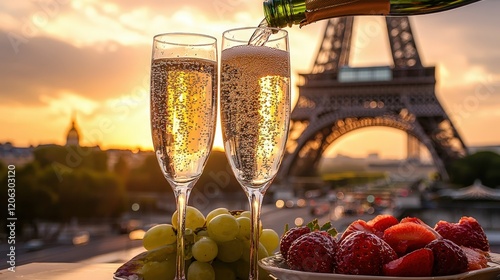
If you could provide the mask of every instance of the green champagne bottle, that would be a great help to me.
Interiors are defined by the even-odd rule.
[[[264,8],[265,20],[268,26],[280,28],[299,24],[301,26],[314,22],[325,19],[342,16],[365,15],[377,15],[404,16],[433,13],[452,9],[479,1],[481,0],[266,0],[263,2]]]

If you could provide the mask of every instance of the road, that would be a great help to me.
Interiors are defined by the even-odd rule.
[[[295,220],[300,219],[304,225],[316,218],[318,218],[319,223],[323,224],[330,221],[328,213],[319,217],[311,216],[309,207],[299,208],[295,208],[285,209],[287,208],[278,209],[270,205],[263,208],[261,217],[264,228],[272,228],[281,236],[284,231],[285,224],[288,224],[290,228],[296,225]],[[372,216],[346,216],[332,221],[331,221],[333,226],[339,231],[343,231],[351,222],[357,219],[371,219]]]
[[[16,257],[16,266],[19,266],[23,264],[35,262],[79,262],[93,257],[112,252],[117,252],[123,254],[130,250],[141,246],[141,241],[133,241],[129,239],[127,235],[110,235],[112,236],[103,237],[96,239],[92,239],[86,244],[77,246],[68,244],[66,245],[61,245],[45,246],[47,247],[37,251],[28,251],[23,248],[23,244],[18,244],[15,251]],[[0,270],[9,267],[5,261],[0,264]],[[3,243],[1,247],[3,253],[7,251],[7,246]]]

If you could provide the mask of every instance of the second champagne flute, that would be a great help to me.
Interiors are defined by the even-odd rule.
[[[186,33],[168,33],[154,36],[151,71],[151,97],[150,106],[152,137],[156,156],[164,176],[173,189],[177,202],[177,212],[179,216],[177,230],[176,280],[186,280],[185,273],[184,239],[186,210],[190,192],[196,182],[201,175],[212,147],[215,130],[217,107],[218,72],[217,65],[217,42],[215,38],[205,35]]]
[[[288,36],[286,31],[272,28],[253,27],[228,30],[223,33],[222,40],[221,65],[221,88],[220,98],[222,131],[225,152],[236,178],[244,190],[249,200],[252,222],[250,241],[250,261],[249,280],[258,279],[258,258],[260,213],[262,201],[266,191],[275,177],[281,163],[284,152],[289,129],[290,109],[290,62]],[[248,42],[254,32],[271,34],[266,43],[249,46]]]

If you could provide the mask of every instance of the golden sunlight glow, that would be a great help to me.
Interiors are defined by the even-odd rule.
[[[282,77],[278,76],[266,76],[259,79],[259,86],[261,90],[258,98],[260,106],[258,112],[262,119],[259,123],[259,142],[263,145],[257,145],[258,153],[262,158],[266,158],[270,155],[275,154],[280,147],[278,144],[281,140],[268,137],[274,134],[277,138],[280,134],[276,135],[276,131],[279,131],[279,127],[275,127],[282,122],[274,120],[285,113],[280,109],[280,106],[276,106],[283,102],[284,93],[282,89],[283,88]]]
[[[466,73],[464,75],[464,81],[466,84],[470,84],[483,83],[487,80],[488,74],[488,72],[481,66],[473,66],[475,67],[470,67]]]
[[[217,118],[217,124],[216,131],[213,144],[213,148],[214,150],[223,151],[224,149],[223,139],[222,135],[222,131],[220,122],[220,118]],[[217,115],[220,116],[220,114]]]
[[[184,10],[184,9],[176,12],[172,15],[172,19],[176,22],[177,22],[188,25],[192,25],[195,20],[194,21],[193,14],[188,10]]]
[[[167,87],[166,113],[167,123],[170,122],[172,126],[166,125],[168,141],[172,141],[172,144],[167,144],[167,146],[171,146],[174,150],[172,154],[173,157],[178,157],[175,162],[185,160],[187,155],[194,158],[201,156],[207,152],[203,148],[205,135],[210,129],[210,113],[209,115],[212,89],[211,77],[209,73],[178,70],[180,71],[167,71],[167,85],[173,85]],[[208,84],[200,83],[199,80],[207,82]]]
[[[175,148],[184,149],[188,142],[186,138],[187,134],[182,133],[178,134],[176,132],[182,129],[180,124],[186,120],[186,115],[181,111],[177,110],[167,111],[167,121],[172,123],[171,131],[167,131],[167,134],[176,139],[179,137],[185,139],[178,139],[181,141],[176,141],[172,139],[172,141],[177,143]],[[177,93],[179,88],[175,87],[167,87],[167,107],[177,108],[181,107],[186,108],[188,104],[186,104],[186,98],[184,98],[185,92]],[[168,72],[167,83],[170,84],[175,84],[181,87],[186,88],[189,86],[185,78],[189,74],[184,72],[178,71],[180,72]],[[167,129],[171,129],[170,128],[167,124]]]
[[[116,14],[120,12],[120,8],[117,4],[108,2],[107,3],[103,3],[102,6],[103,11],[110,14]]]
[[[45,95],[40,96],[40,100],[48,105],[49,109],[53,113],[57,114],[61,112],[74,112],[78,111],[87,114],[91,113],[98,107],[98,103],[75,93],[66,91],[62,91],[57,98]]]
[[[328,147],[324,153],[329,157],[334,157],[340,155],[352,157],[364,157],[367,155],[375,153],[382,158],[387,158],[398,159],[406,156],[406,135],[404,132],[394,128],[380,127],[369,127],[356,130],[356,133],[349,133],[336,140],[335,144]],[[370,139],[370,141],[366,141],[366,139]]]

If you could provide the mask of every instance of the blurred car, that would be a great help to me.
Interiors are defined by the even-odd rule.
[[[328,214],[330,210],[331,205],[330,204],[328,201],[320,200],[311,200],[310,203],[310,214],[313,216],[322,216]]]
[[[67,231],[63,231],[58,237],[58,242],[61,244],[86,245],[90,240],[90,234],[88,231],[82,230],[69,230]]]
[[[80,232],[76,232],[73,237],[72,240],[73,245],[84,245],[88,243],[90,239],[90,235],[88,231],[78,231]]]
[[[39,250],[43,248],[45,244],[42,239],[33,239],[26,242],[23,247],[26,251],[30,252]]]

